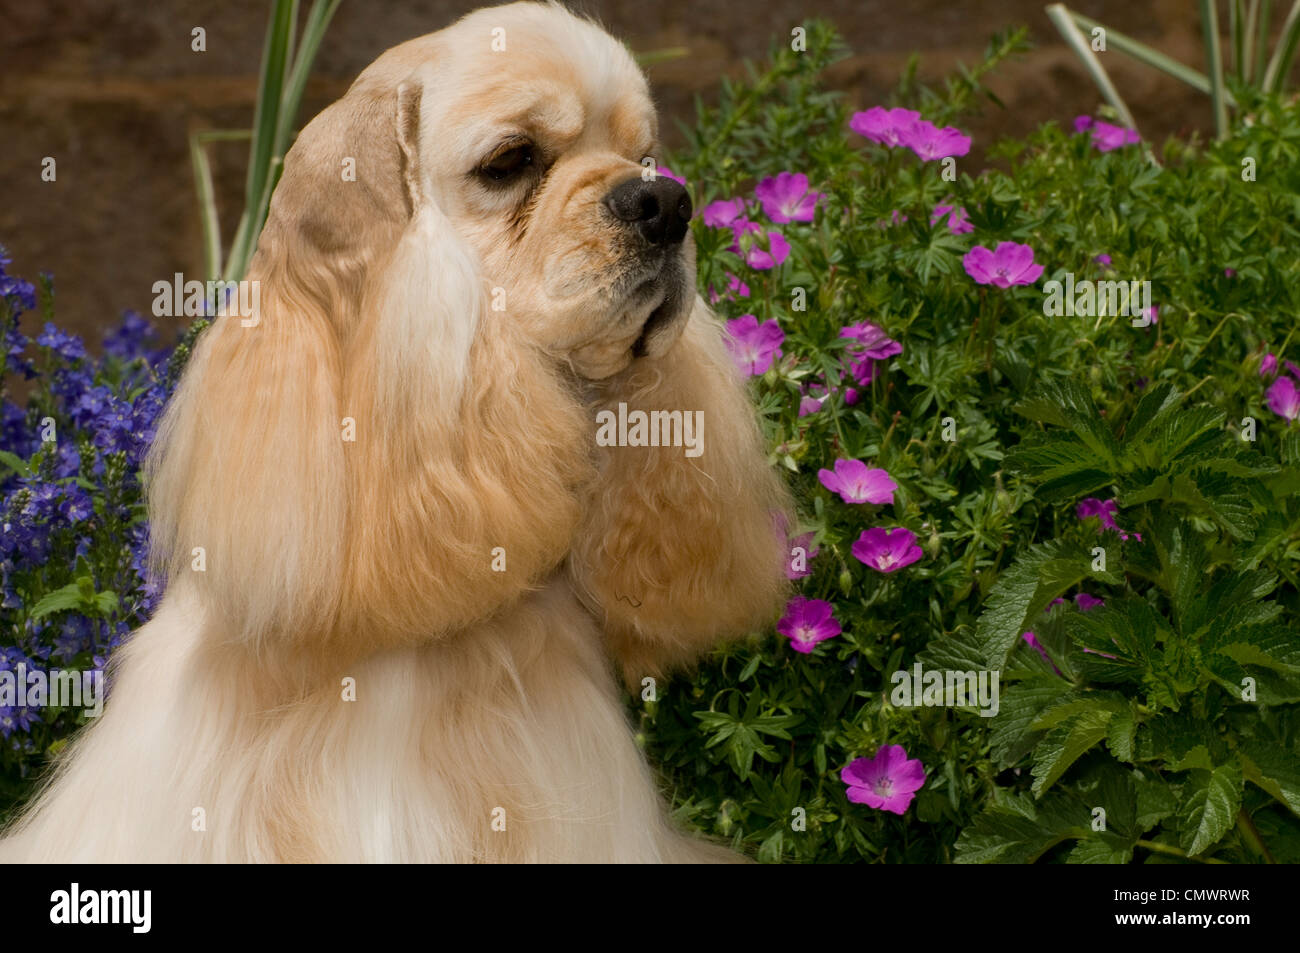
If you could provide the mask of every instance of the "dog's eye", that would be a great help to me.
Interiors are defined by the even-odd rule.
[[[501,181],[515,177],[532,165],[535,159],[535,148],[527,142],[510,147],[498,152],[481,165],[480,171],[484,176],[495,181]]]

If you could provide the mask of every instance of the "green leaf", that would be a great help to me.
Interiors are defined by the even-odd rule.
[[[12,452],[4,450],[0,450],[0,462],[13,471],[23,477],[30,477],[31,473],[30,469],[26,461]]]
[[[1035,779],[1032,789],[1035,795],[1041,797],[1065,772],[1076,760],[1106,736],[1107,726],[1115,712],[1103,709],[1090,709],[1073,715],[1053,728],[1034,750],[1033,775]]]
[[[32,609],[30,614],[33,619],[40,619],[55,612],[82,608],[84,604],[84,599],[81,585],[77,581],[46,594],[40,599]]]
[[[1061,700],[1075,696],[1067,682],[1052,674],[1026,678],[1007,689],[1001,697],[997,716],[993,718],[989,737],[990,753],[1001,768],[1009,767],[1032,749],[1040,735],[1030,727],[1042,712]]]
[[[1243,744],[1241,750],[1244,777],[1267,792],[1300,817],[1300,760],[1294,753],[1283,748],[1258,741],[1251,740]]]
[[[1110,428],[1100,414],[1087,389],[1075,380],[1065,379],[1048,382],[1034,398],[1020,402],[1014,409],[1030,419],[1069,428],[1094,455],[1093,464],[1110,472],[1117,471],[1121,449]]]
[[[1091,555],[1080,546],[1060,541],[1032,546],[1009,568],[1002,573],[987,598],[985,608],[977,623],[976,636],[989,669],[1001,670],[1024,631],[1029,630],[1052,601],[1087,577],[1115,584],[1120,582],[1119,578],[1108,572],[1091,571]]]
[[[1211,771],[1193,770],[1184,792],[1184,802],[1178,814],[1182,823],[1180,843],[1189,856],[1196,856],[1215,844],[1232,828],[1241,805],[1243,782],[1241,767],[1235,762],[1228,762]]]
[[[1090,837],[1087,809],[1081,804],[1056,797],[1038,805],[1026,794],[1010,794],[1005,799],[1009,804],[989,808],[964,829],[957,840],[955,862],[959,864],[998,863],[1028,864],[1065,839]]]

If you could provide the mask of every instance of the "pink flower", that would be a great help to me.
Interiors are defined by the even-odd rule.
[[[1295,384],[1289,377],[1279,376],[1269,388],[1266,394],[1266,403],[1272,411],[1290,421],[1297,419],[1300,415],[1300,393]]]
[[[1043,273],[1044,267],[1033,262],[1034,252],[1030,245],[1011,242],[1000,242],[995,251],[982,246],[975,246],[963,257],[963,264],[966,271],[977,283],[994,285],[1004,288],[1014,285],[1026,285],[1034,283]]]
[[[722,295],[717,294],[710,285],[709,296],[710,304],[714,304],[723,299],[731,300],[735,298],[746,298],[750,296],[750,287],[735,275],[727,272],[727,292]]]
[[[916,543],[915,534],[905,528],[899,527],[889,530],[879,527],[873,527],[864,531],[851,547],[852,555],[867,566],[883,573],[891,573],[918,561],[924,553]]]
[[[952,234],[962,234],[974,232],[974,225],[967,219],[967,212],[963,206],[954,210],[953,206],[940,204],[934,208],[931,217],[931,225],[936,224],[946,216],[948,217],[948,228]]]
[[[656,166],[656,176],[668,178],[678,183],[683,186],[687,185],[686,179],[674,173],[667,166],[661,165]]]
[[[1094,608],[1105,606],[1104,600],[1101,599],[1084,592],[1080,592],[1075,595],[1074,600],[1079,611],[1088,611]]]
[[[1117,505],[1114,499],[1102,500],[1098,498],[1086,498],[1079,503],[1076,508],[1076,516],[1080,521],[1094,517],[1098,518],[1102,528],[1115,531],[1123,540],[1127,540],[1130,535],[1118,527],[1114,519],[1114,515],[1117,511]],[[1142,535],[1134,532],[1133,536],[1138,542],[1142,541]]]
[[[1061,670],[1057,667],[1032,631],[1027,631],[1022,634],[1022,639],[1039,653],[1042,658],[1049,664],[1050,664],[1057,675],[1062,675]]]
[[[783,171],[775,177],[768,177],[759,182],[754,191],[769,219],[776,223],[801,222],[813,222],[816,205],[825,194],[809,190],[807,175]]]
[[[1275,355],[1271,353],[1266,353],[1260,363],[1259,372],[1260,376],[1271,376],[1277,374],[1278,361]]]
[[[1102,252],[1093,258],[1094,263],[1107,267],[1111,265],[1112,261],[1111,256]]]
[[[788,603],[785,613],[775,626],[778,633],[789,638],[792,649],[803,654],[810,654],[815,644],[840,634],[842,630],[840,623],[833,618],[833,606],[827,601],[796,596]]]
[[[859,385],[865,386],[873,380],[875,375],[875,362],[885,360],[902,352],[902,344],[888,337],[882,329],[870,322],[862,322],[844,326],[838,336],[854,341],[845,350],[849,371]]]
[[[816,532],[810,531],[787,539],[787,551],[789,555],[786,561],[785,570],[786,577],[791,580],[796,580],[811,575],[811,569],[806,565],[819,554],[819,548],[811,545]],[[805,568],[801,569],[796,567],[797,555],[794,550],[803,550],[803,556],[802,561]]]
[[[825,394],[818,397],[807,395],[802,396],[800,402],[797,416],[800,417],[808,416],[821,410],[824,403],[829,395]]]
[[[851,130],[873,141],[889,147],[894,147],[902,144],[901,134],[911,123],[920,119],[919,112],[900,108],[886,109],[878,105],[863,112],[855,113],[851,118],[849,124]]]
[[[838,493],[846,503],[855,504],[867,503],[876,504],[892,503],[897,485],[886,471],[880,468],[870,469],[861,461],[853,459],[836,459],[834,470],[820,469],[818,475],[820,483],[833,493]]]
[[[910,148],[921,160],[928,161],[955,156],[964,156],[969,152],[972,140],[954,127],[937,127],[932,123],[923,119],[918,119],[900,130],[900,136],[902,143]]]
[[[758,376],[764,374],[772,365],[774,358],[782,355],[781,347],[785,335],[774,318],[760,324],[754,315],[748,314],[726,322],[728,336],[725,342],[737,367],[747,376]]]
[[[902,347],[900,343],[890,338],[881,328],[870,322],[861,322],[843,326],[838,336],[855,341],[845,350],[853,352],[855,357],[883,360],[902,353]]]
[[[919,759],[909,760],[905,749],[898,745],[886,745],[881,747],[873,758],[858,758],[841,770],[841,779],[847,786],[846,797],[851,802],[902,815],[915,797],[915,793],[924,785],[926,778],[924,767]]]
[[[1141,141],[1137,131],[1081,115],[1074,120],[1075,133],[1090,132],[1094,147],[1103,152],[1113,151],[1126,145],[1135,144]]]
[[[741,219],[745,212],[745,201],[741,197],[728,200],[717,200],[705,206],[701,213],[703,223],[707,226],[720,228],[731,226],[737,219]]]
[[[777,231],[766,231],[757,223],[741,218],[732,223],[735,239],[728,250],[741,254],[747,265],[756,270],[769,270],[783,263],[789,256],[790,246],[787,240]],[[767,248],[763,247],[764,235]]]

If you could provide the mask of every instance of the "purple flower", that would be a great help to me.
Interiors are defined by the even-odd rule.
[[[924,767],[919,759],[909,760],[905,749],[898,745],[887,745],[880,747],[873,759],[859,758],[841,770],[841,779],[847,786],[846,797],[851,802],[902,815],[915,797],[915,793],[924,785],[926,778]]]
[[[902,143],[910,148],[921,160],[928,161],[956,156],[964,156],[969,152],[972,140],[955,127],[937,127],[932,123],[923,119],[917,119],[899,131]]]
[[[670,179],[683,186],[687,185],[686,179],[672,172],[670,168],[664,165],[658,165],[656,169],[656,176]]]
[[[948,228],[952,234],[962,234],[974,232],[974,225],[967,219],[967,212],[964,207],[954,208],[953,206],[941,204],[936,206],[931,215],[931,224],[935,225],[946,216],[948,217]]]
[[[787,605],[785,614],[776,625],[777,632],[790,639],[791,648],[800,653],[809,654],[817,643],[839,635],[843,629],[833,616],[833,606],[827,601],[795,596]]]
[[[845,326],[839,333],[840,337],[851,339],[852,343],[845,348],[849,372],[859,385],[867,386],[875,377],[875,362],[885,360],[902,352],[902,344],[888,337],[881,328],[869,322],[861,322]],[[856,401],[856,392],[848,404]]]
[[[1074,600],[1079,611],[1088,611],[1094,608],[1105,606],[1104,600],[1101,599],[1084,592],[1080,592],[1075,595]]]
[[[860,322],[844,326],[839,332],[839,336],[855,342],[845,350],[853,352],[855,357],[876,360],[883,360],[902,353],[901,343],[889,338],[881,328],[870,322]]]
[[[754,189],[755,195],[761,203],[765,214],[775,223],[802,222],[812,222],[818,201],[825,197],[824,193],[809,191],[806,174],[783,171],[775,177],[764,178]]]
[[[1057,667],[1032,631],[1027,631],[1022,634],[1022,639],[1039,653],[1042,658],[1049,664],[1050,664],[1057,675],[1062,675],[1061,670]]]
[[[849,125],[851,130],[873,141],[889,147],[894,147],[903,144],[902,135],[909,125],[921,119],[919,112],[900,108],[886,109],[878,105],[863,112],[856,113],[850,118]]]
[[[1269,388],[1266,394],[1266,403],[1272,411],[1290,421],[1296,420],[1300,413],[1300,392],[1293,381],[1285,376],[1279,376]]]
[[[924,553],[916,543],[915,534],[905,528],[899,527],[889,530],[879,527],[873,527],[864,531],[851,547],[852,555],[867,566],[883,573],[891,573],[918,561]]]
[[[739,297],[749,297],[751,292],[750,287],[734,274],[727,272],[727,292],[721,295],[717,294],[711,285],[709,291],[710,304],[714,304],[723,299],[732,300]]]
[[[1290,361],[1283,361],[1284,365],[1287,372],[1293,377],[1300,381],[1300,366]]]
[[[797,417],[803,417],[820,411],[829,394],[823,394],[820,396],[813,396],[805,394],[801,397]]]
[[[748,266],[756,270],[769,270],[783,263],[789,256],[790,246],[787,240],[778,231],[767,231],[757,223],[740,218],[732,225],[735,238],[729,250],[741,254]],[[764,240],[767,247],[763,247]]]
[[[1026,285],[1034,283],[1043,273],[1044,267],[1033,262],[1034,252],[1030,245],[1011,242],[1000,242],[995,251],[982,246],[975,246],[962,258],[965,271],[978,283],[995,285],[1004,289],[1013,285]]]
[[[880,468],[870,469],[861,461],[854,459],[838,459],[834,465],[834,471],[820,468],[818,475],[820,481],[830,492],[838,493],[846,503],[855,504],[867,503],[878,504],[892,503],[897,485],[886,471]]]
[[[1114,515],[1117,511],[1117,505],[1115,499],[1103,500],[1096,498],[1086,498],[1079,503],[1076,508],[1076,516],[1080,520],[1096,517],[1100,522],[1101,528],[1115,531],[1123,540],[1127,540],[1130,535],[1118,527],[1114,519]],[[1134,532],[1133,536],[1138,542],[1142,541],[1142,535]]]
[[[739,219],[743,219],[745,211],[745,201],[741,197],[727,200],[717,200],[705,206],[701,213],[703,223],[707,226],[718,228],[729,227]]]
[[[1099,120],[1095,120],[1090,117],[1080,116],[1074,122],[1075,133],[1090,132],[1093,146],[1103,153],[1140,142],[1140,136],[1136,130],[1118,126]]]
[[[47,322],[42,332],[37,339],[37,344],[51,349],[61,357],[69,361],[76,361],[86,357],[86,351],[84,345],[79,337],[62,331],[53,324]]]
[[[1260,363],[1259,372],[1260,376],[1271,376],[1277,374],[1278,361],[1275,355],[1271,353],[1266,353]]]
[[[819,548],[811,545],[816,532],[811,531],[788,538],[786,551],[790,554],[786,561],[785,568],[786,577],[791,580],[796,580],[811,575],[811,569],[807,568],[807,564],[819,554]],[[802,550],[802,561],[804,568],[797,568],[795,564],[797,558],[796,549]]]
[[[1110,255],[1103,253],[1093,257],[1094,263],[1107,267],[1111,266],[1112,260]]]
[[[754,315],[748,314],[726,322],[728,336],[725,342],[737,367],[747,376],[758,376],[764,374],[772,365],[774,358],[782,355],[781,346],[785,335],[774,318],[760,324]]]

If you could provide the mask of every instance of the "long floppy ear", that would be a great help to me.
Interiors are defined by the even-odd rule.
[[[681,339],[662,358],[640,360],[605,385],[596,412],[620,413],[677,411],[702,417],[699,445],[689,454],[677,446],[613,446],[601,449],[599,489],[579,531],[570,566],[579,593],[603,615],[611,649],[630,684],[695,660],[722,638],[741,636],[772,621],[789,587],[783,572],[785,539],[776,531],[780,515],[794,512],[788,492],[768,460],[753,404],[723,344],[720,324],[698,296]]]
[[[476,258],[434,202],[427,163],[430,136],[421,130],[421,88],[409,81],[397,91],[397,129],[410,219],[389,259],[374,272],[363,297],[361,326],[345,354],[345,412],[356,419],[356,441],[346,446],[351,505],[344,624],[366,636],[377,629],[398,640],[426,638],[486,617],[535,586],[564,560],[578,517],[578,491],[591,479],[591,465],[581,450],[588,426],[579,400],[549,361],[512,331],[504,316],[488,313],[489,291]]]
[[[227,639],[366,649],[429,637],[496,611],[561,561],[578,515],[574,490],[588,477],[578,448],[584,419],[578,403],[546,364],[483,317],[485,292],[476,261],[437,207],[420,163],[420,86],[359,82],[306,127],[290,152],[248,278],[260,292],[260,306],[251,321],[221,317],[203,334],[162,426],[148,470],[154,548],[174,585],[193,586]]]

